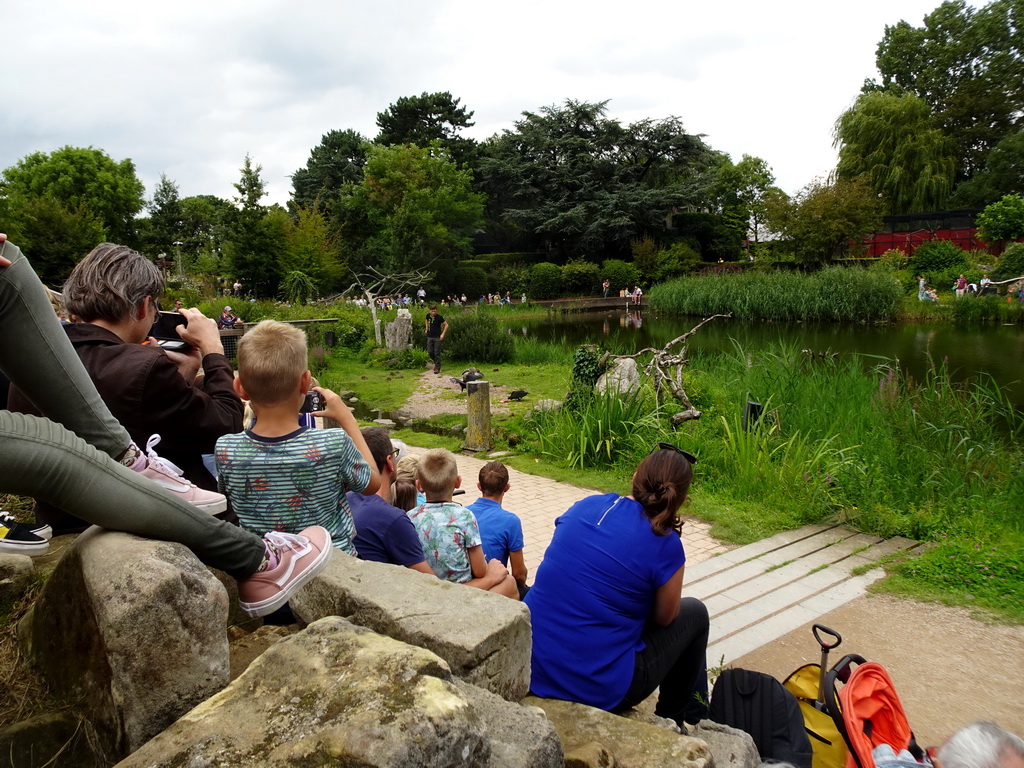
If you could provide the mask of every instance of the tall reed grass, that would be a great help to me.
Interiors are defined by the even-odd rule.
[[[707,315],[730,312],[738,318],[775,320],[890,321],[898,316],[904,290],[898,281],[890,275],[856,268],[830,267],[813,274],[789,272],[758,273],[752,272],[686,277],[653,287],[650,294],[650,306],[665,312],[688,315]]]

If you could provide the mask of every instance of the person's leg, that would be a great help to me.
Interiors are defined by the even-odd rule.
[[[700,710],[692,707],[694,691],[702,688],[706,696],[706,680],[700,685],[699,676],[706,673],[706,651],[709,628],[709,620],[706,606],[695,598],[683,598],[680,602],[680,612],[675,621],[666,627],[649,624],[642,635],[646,648],[636,654],[633,680],[623,700],[615,709],[627,709],[640,703],[660,687],[656,714],[673,720],[678,723],[697,720]]]
[[[187,546],[204,563],[224,571],[236,578],[247,578],[259,569],[266,553],[263,540],[248,531],[219,520],[178,499],[138,473],[119,464],[58,424],[42,418],[0,410],[0,491],[29,496],[50,502],[93,524],[150,538],[177,542]]]
[[[11,243],[2,243],[2,255],[11,261],[10,267],[0,267],[0,323],[4,336],[0,349],[0,367],[11,380],[48,418],[60,423],[108,455],[117,458],[131,443],[130,436],[107,409],[56,317],[41,283],[19,248]]]

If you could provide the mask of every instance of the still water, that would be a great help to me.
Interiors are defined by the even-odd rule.
[[[949,324],[903,324],[888,326],[844,324],[748,322],[731,319],[718,319],[703,328],[689,342],[688,351],[733,352],[735,339],[744,349],[755,350],[780,343],[815,352],[831,352],[843,355],[862,355],[867,364],[882,362],[876,358],[896,359],[906,373],[920,382],[932,366],[946,361],[954,378],[961,381],[983,374],[989,374],[1019,408],[1024,406],[1024,327],[996,325],[959,327]],[[639,313],[609,312],[549,315],[548,320],[515,325],[512,331],[551,341],[564,340],[569,346],[592,341],[623,353],[649,346],[662,346],[692,328],[700,319],[660,315],[646,309]]]

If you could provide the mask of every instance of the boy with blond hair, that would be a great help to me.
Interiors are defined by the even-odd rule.
[[[408,514],[419,535],[427,562],[439,578],[468,585],[514,598],[518,597],[516,582],[499,560],[486,561],[476,520],[472,513],[452,501],[453,491],[462,484],[454,455],[445,449],[431,449],[421,455],[417,470],[417,486],[425,495],[426,501],[410,510]]]
[[[238,376],[233,383],[237,395],[250,401],[257,420],[250,430],[222,437],[217,441],[216,458],[220,490],[228,496],[243,526],[259,535],[269,531],[294,533],[316,524],[329,530],[334,547],[356,557],[355,528],[345,494],[348,489],[371,496],[381,484],[376,465],[352,413],[335,392],[315,386],[326,407],[314,414],[335,419],[343,428],[319,430],[298,426],[298,414],[311,384],[305,333],[298,328],[273,320],[263,320],[241,338],[238,345]]]

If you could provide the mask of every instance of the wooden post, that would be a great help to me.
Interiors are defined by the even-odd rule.
[[[467,410],[468,420],[463,450],[478,451],[490,450],[493,446],[491,435],[491,421],[489,391],[489,381],[475,381],[467,383]]]

